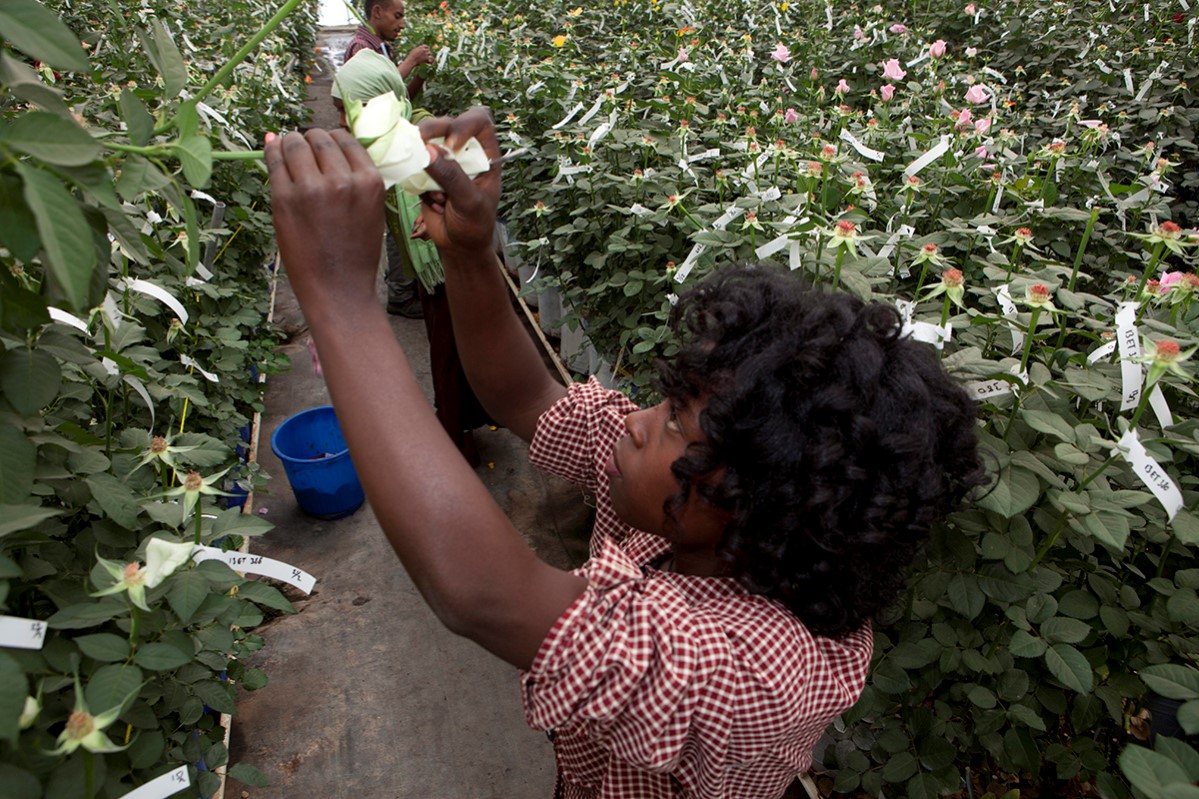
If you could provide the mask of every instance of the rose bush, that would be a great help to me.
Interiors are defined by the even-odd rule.
[[[247,157],[264,130],[297,124],[315,38],[313,10],[291,1],[260,35],[249,36],[279,5],[250,0],[183,6],[151,0],[120,4],[10,0],[0,12],[0,299],[0,614],[21,621],[28,648],[0,648],[0,787],[4,797],[118,797],[186,763],[194,796],[212,796],[228,758],[218,714],[234,712],[237,690],[264,686],[267,676],[238,659],[264,644],[253,631],[267,612],[292,609],[280,592],[264,583],[244,580],[221,562],[190,562],[194,543],[231,546],[271,528],[262,518],[242,513],[235,499],[263,480],[256,464],[247,462],[251,419],[262,408],[260,376],[280,367],[265,320],[270,303],[272,236],[264,171]],[[262,776],[249,764],[235,764],[228,775],[256,785]]]
[[[735,260],[775,260],[806,279],[900,306],[911,334],[929,342],[979,399],[981,437],[994,465],[995,485],[976,504],[938,528],[893,624],[879,629],[873,673],[860,703],[838,724],[822,758],[840,792],[916,797],[1022,791],[1044,796],[1190,796],[1177,782],[1199,778],[1193,749],[1163,737],[1148,751],[1147,709],[1153,694],[1180,701],[1179,720],[1187,734],[1199,733],[1199,525],[1195,471],[1199,434],[1190,352],[1199,335],[1195,300],[1199,173],[1195,11],[1110,3],[861,5],[618,0],[600,4],[443,3],[413,26],[437,52],[439,68],[425,104],[446,113],[480,102],[494,109],[504,143],[533,151],[506,169],[504,209],[516,252],[538,267],[538,282],[559,285],[573,310],[566,324],[581,324],[629,390],[644,400],[653,358],[673,351],[667,321],[673,293],[710,269]]]

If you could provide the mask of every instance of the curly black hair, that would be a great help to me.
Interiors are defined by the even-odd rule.
[[[718,550],[734,576],[750,591],[782,601],[812,632],[829,637],[844,636],[891,607],[904,583],[908,567],[928,537],[930,526],[985,481],[985,471],[977,449],[975,403],[943,370],[931,347],[901,336],[901,318],[894,307],[812,287],[765,265],[718,269],[677,303],[672,321],[683,342],[678,356],[658,363],[658,390],[674,404],[707,403],[698,420],[707,442],[692,445],[671,467],[682,491],[666,502],[666,514],[673,519],[692,491],[731,516]]]

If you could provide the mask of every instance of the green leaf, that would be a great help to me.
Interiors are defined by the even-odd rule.
[[[913,777],[919,768],[919,763],[912,753],[905,751],[897,754],[890,758],[882,769],[882,778],[889,783],[897,783],[904,782]]]
[[[32,528],[42,521],[61,514],[62,510],[47,508],[31,505],[18,505],[0,504],[0,537]]]
[[[1169,757],[1181,766],[1187,774],[1189,782],[1199,784],[1199,752],[1179,739],[1163,735],[1155,737],[1154,746],[1155,750]]]
[[[137,525],[137,519],[141,509],[138,499],[132,490],[120,480],[108,473],[98,473],[84,479],[91,492],[93,497],[108,516],[123,528],[134,529]]]
[[[6,0],[0,7],[0,36],[25,53],[60,69],[79,71],[88,71],[90,67],[78,40],[68,27],[49,9],[34,0]]]
[[[168,643],[156,642],[146,644],[139,648],[135,656],[135,662],[143,668],[153,671],[165,671],[175,669],[192,661],[194,653],[183,651]]]
[[[1066,643],[1073,644],[1082,642],[1092,631],[1091,626],[1076,619],[1058,616],[1047,620],[1041,624],[1040,633],[1046,640],[1052,643]]]
[[[48,260],[48,266],[74,309],[79,311],[84,306],[88,288],[96,262],[96,252],[91,230],[77,201],[54,176],[20,161],[15,166],[24,183],[24,198],[34,216],[38,232]]]
[[[230,778],[248,786],[261,788],[266,787],[269,783],[260,771],[255,767],[246,763],[238,763],[228,769],[227,776]]]
[[[238,588],[237,598],[247,599],[259,605],[290,613],[296,613],[295,608],[278,589],[259,581],[248,580]]]
[[[0,389],[16,410],[24,416],[34,416],[57,396],[62,380],[61,367],[55,358],[42,350],[17,347],[0,355]]]
[[[220,536],[233,534],[245,537],[252,537],[262,535],[274,529],[274,524],[258,516],[242,513],[240,508],[231,508],[219,513],[213,523],[213,536]]]
[[[1189,700],[1199,699],[1199,669],[1175,664],[1157,664],[1141,669],[1139,676],[1150,689],[1164,697],[1172,699]]]
[[[75,643],[85,655],[99,661],[108,663],[123,661],[128,658],[130,650],[128,639],[111,633],[98,633],[78,637],[74,639]]]
[[[19,429],[11,425],[0,424],[0,503],[17,503],[28,499],[33,483],[33,474],[36,458],[36,448]]]
[[[1087,532],[1114,550],[1119,551],[1123,550],[1129,534],[1129,529],[1127,518],[1108,511],[1095,511],[1081,518],[1082,525]]]
[[[1167,611],[1170,621],[1189,626],[1199,627],[1199,597],[1193,589],[1179,589],[1167,602]]]
[[[1128,745],[1120,755],[1118,760],[1121,770],[1135,788],[1152,797],[1161,796],[1164,788],[1172,783],[1188,784],[1187,774],[1181,766],[1165,755],[1137,745]]]
[[[1047,666],[1053,676],[1066,687],[1085,694],[1090,691],[1093,685],[1093,671],[1085,657],[1075,647],[1065,644],[1054,644],[1046,651],[1044,658]]]
[[[1039,714],[1027,706],[1022,704],[1013,704],[1008,709],[1008,716],[1014,723],[1018,723],[1041,732],[1043,732],[1047,729],[1044,721]]]
[[[257,668],[248,668],[242,676],[238,684],[246,690],[250,691],[257,690],[268,684],[268,678],[265,672]]]
[[[124,88],[119,98],[119,104],[122,118],[126,125],[127,131],[131,142],[138,146],[144,146],[148,144],[153,136],[154,124],[154,119],[140,98],[130,88]]]
[[[89,163],[100,155],[101,148],[98,142],[73,120],[69,120],[55,114],[41,111],[22,113],[4,129],[0,129],[0,141],[17,150],[57,166],[81,166]]]
[[[191,618],[209,594],[209,581],[202,573],[195,569],[191,569],[184,571],[179,571],[170,578],[170,587],[167,594],[168,601],[172,609],[182,622],[186,624]]]
[[[212,145],[208,138],[203,136],[194,136],[177,141],[172,147],[172,151],[181,159],[184,175],[190,185],[196,188],[202,188],[206,186],[211,176],[213,162],[212,157]]]
[[[25,263],[31,262],[37,255],[41,248],[41,242],[38,236],[34,216],[26,204],[22,189],[22,183],[14,176],[0,173],[0,244],[7,247],[15,258]],[[17,287],[14,280],[13,287]]]
[[[58,611],[47,620],[48,625],[55,629],[77,629],[96,626],[111,620],[128,611],[127,606],[122,602],[110,599],[102,599],[96,602],[82,603],[68,606]]]
[[[1189,545],[1199,545],[1199,518],[1184,509],[1179,511],[1170,523],[1170,527],[1174,535],[1181,543]]]
[[[1040,495],[1040,483],[1035,475],[1022,467],[1010,465],[1000,470],[996,484],[991,490],[977,501],[976,505],[1000,514],[1007,518],[1011,518],[1027,511],[1036,501]]]
[[[116,179],[116,189],[121,196],[127,200],[131,200],[144,193],[156,191],[169,183],[171,179],[149,160],[140,156],[132,155],[126,158],[121,168],[120,176]]]
[[[926,773],[921,773],[912,778],[907,784],[906,788],[908,799],[939,799],[941,794],[939,782],[930,774]]]
[[[19,733],[19,718],[24,708],[25,700],[28,694],[28,682],[21,666],[7,653],[0,651],[0,740],[7,740],[15,747]]]
[[[0,785],[4,786],[6,799],[41,799],[43,795],[42,786],[39,780],[31,773],[8,763],[0,763]]]
[[[134,740],[127,752],[131,766],[136,769],[142,769],[151,767],[160,761],[165,750],[165,738],[160,730],[143,730]]]
[[[222,683],[215,680],[206,680],[195,683],[192,687],[193,693],[209,707],[218,712],[222,713],[235,714],[236,710],[234,699],[231,695],[231,686],[226,683]]]
[[[123,712],[132,702],[143,683],[143,675],[140,669],[131,664],[111,664],[102,667],[95,672],[88,681],[85,690],[85,696],[90,713],[97,714],[121,705]]]
[[[1011,761],[1021,770],[1033,773],[1037,771],[1041,763],[1041,757],[1034,740],[1027,730],[1016,728],[1009,728],[1003,736],[1004,752]]]
[[[1195,699],[1183,703],[1179,708],[1176,715],[1177,720],[1184,731],[1189,735],[1194,735],[1199,732],[1199,699]]]
[[[183,59],[168,30],[161,21],[155,19],[152,23],[150,36],[139,30],[137,34],[149,58],[163,80],[165,90],[164,99],[169,100],[178,95],[187,82],[187,72]]]
[[[976,575],[955,574],[950,580],[947,589],[947,595],[953,609],[968,619],[974,619],[982,610],[986,601],[986,597],[978,587]]]
[[[991,709],[995,707],[997,703],[996,695],[990,690],[982,686],[976,686],[967,691],[967,698],[971,704],[977,707],[985,709]]]
[[[34,70],[24,63],[14,58],[8,52],[1,52],[0,57],[0,83],[16,96],[22,99],[68,119],[73,119],[70,111],[63,100],[62,92],[45,84]]]
[[[1019,413],[1021,418],[1036,431],[1059,438],[1063,441],[1073,443],[1075,439],[1074,428],[1057,414],[1049,411],[1021,408]]]

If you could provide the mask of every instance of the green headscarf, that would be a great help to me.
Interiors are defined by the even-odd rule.
[[[386,56],[369,49],[362,49],[349,59],[335,75],[332,91],[332,97],[343,100],[347,99],[365,102],[391,90],[402,101],[407,102],[408,98],[407,88],[395,65]]]
[[[362,49],[346,62],[334,77],[332,95],[335,99],[365,102],[391,91],[400,100],[403,115],[410,119],[414,116],[406,86],[395,65],[386,57],[372,50]],[[387,211],[387,222],[399,249],[405,274],[419,279],[430,292],[444,280],[439,254],[432,242],[411,239],[409,235],[421,209],[419,199],[397,188],[393,189]]]

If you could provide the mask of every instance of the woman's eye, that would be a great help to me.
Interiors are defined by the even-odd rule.
[[[667,428],[674,432],[681,432],[681,424],[679,420],[678,415],[673,406],[670,410],[669,417],[667,423]]]

